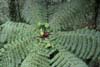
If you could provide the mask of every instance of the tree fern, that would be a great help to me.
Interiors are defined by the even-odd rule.
[[[42,41],[44,42],[45,42],[47,41],[45,40],[44,40],[41,41],[41,38],[37,36],[39,35],[34,33],[38,33],[38,28],[36,29],[37,31],[32,27],[30,26],[32,25],[28,25],[21,23],[16,23],[8,22],[4,24],[1,26],[5,28],[4,34],[6,31],[6,29],[11,30],[6,33],[8,38],[8,40],[6,37],[6,39],[8,42],[8,44],[4,44],[1,49],[0,51],[1,55],[1,59],[0,64],[1,62],[1,67],[6,67],[6,66],[10,67],[14,67],[15,66],[20,67],[17,65],[21,65],[22,61],[26,60],[25,59],[25,57],[27,57],[31,50],[33,51],[35,49],[35,50],[40,48],[35,48],[35,44],[34,46],[36,39],[38,44],[40,41],[40,45],[43,45],[45,44],[42,44]],[[90,30],[86,28],[84,29],[80,29],[75,31],[65,32],[61,32],[59,31],[55,34],[54,32],[52,33],[51,34],[49,39],[48,39],[54,47],[55,49],[62,50],[62,48],[68,51],[72,52],[79,57],[83,59],[88,59],[92,58],[94,60],[100,56],[100,50],[99,52],[100,43],[99,45],[100,36],[100,32],[98,32],[94,30]],[[54,66],[52,63],[52,65],[50,64],[52,67],[55,66],[56,61],[55,63],[54,61]],[[7,63],[3,64],[4,62],[8,61]],[[12,35],[10,34],[11,32],[12,34]],[[68,56],[70,56],[69,53]],[[86,50],[83,49],[85,48]],[[33,55],[34,57],[34,52]],[[21,24],[21,28],[20,26]],[[48,43],[44,43],[46,44]],[[62,55],[61,57],[63,57]],[[68,61],[70,61],[69,59]],[[70,64],[69,62],[68,64]],[[77,34],[74,34],[75,33]],[[38,39],[40,40],[37,40]],[[49,54],[48,55],[49,57]]]
[[[59,32],[52,36],[51,35],[51,40],[54,45],[55,46],[60,49],[65,49],[70,51],[77,55],[79,57],[84,59],[88,59],[91,58],[96,59],[100,54],[100,49],[99,51],[100,45],[100,41],[99,43],[100,39],[100,32],[98,32],[94,30],[85,29],[81,29],[79,30],[68,32]]]
[[[95,0],[20,0],[22,1],[18,0],[1,0],[0,2],[1,4],[0,9],[0,17],[3,17],[0,19],[0,29],[0,67],[89,67],[85,64],[87,63],[89,66],[89,62],[86,61],[92,59],[93,62],[97,61],[100,56],[100,32],[93,29],[88,29],[91,28],[95,28],[93,27],[97,24],[94,25],[95,15],[95,7],[96,3]],[[99,27],[99,23],[97,26],[97,30]],[[8,12],[2,12],[3,10]],[[4,19],[2,20],[1,20],[2,18]],[[16,8],[11,8],[14,7]],[[7,10],[4,9],[6,8]]]
[[[0,67],[20,67],[21,65],[22,64],[22,67],[25,66],[25,67],[29,67],[30,66],[30,67],[33,67],[31,65],[35,66],[34,64],[38,64],[36,66],[41,67],[42,65],[44,67],[47,66],[47,67],[53,67],[53,64],[51,65],[51,63],[53,63],[53,59],[49,57],[51,56],[51,54],[53,54],[53,53],[55,50],[52,52],[52,50],[51,51],[48,51],[48,49],[45,49],[46,50],[46,53],[44,53],[45,51],[44,51],[44,48],[41,48],[42,44],[39,46],[39,44],[35,45],[34,44],[37,44],[34,42],[34,39],[31,39],[31,38],[27,39],[26,40],[24,39],[23,40],[17,40],[14,42],[11,43],[11,44],[8,44],[4,46],[5,47],[0,50],[1,55],[0,55],[0,59],[1,61],[0,62],[1,63],[1,66]],[[77,64],[75,63],[76,67],[79,67],[77,65],[83,65],[83,67],[87,67],[85,64],[81,64],[81,62],[80,62],[81,60],[75,59],[76,60],[79,61],[79,63],[78,63]],[[31,51],[36,51],[34,53],[30,53]],[[73,62],[71,62],[67,64],[73,64]],[[67,54],[70,57],[70,55],[69,55],[70,53]],[[26,65],[30,64],[29,66]],[[36,46],[39,46],[39,47],[36,47]],[[59,59],[60,61],[63,61]],[[30,60],[27,62],[27,60]],[[22,61],[25,61],[22,63]],[[40,48],[42,49],[40,50]],[[38,53],[40,54],[38,55]],[[29,56],[27,56],[29,54]],[[42,55],[44,55],[43,57]],[[63,57],[62,55],[61,57]],[[67,57],[66,55],[65,57]],[[68,61],[70,61],[69,59]],[[32,64],[30,64],[31,62]],[[54,57],[55,60],[55,57]],[[67,65],[64,65],[67,66]],[[38,51],[40,51],[38,52]],[[46,57],[46,56],[48,56]],[[25,58],[25,57],[27,57]],[[31,58],[31,57],[33,57]],[[33,58],[33,60],[32,59]],[[47,61],[48,60],[48,62]],[[52,61],[50,62],[50,61]],[[34,43],[34,44],[33,43]],[[33,45],[32,44],[33,44]],[[38,50],[37,49],[38,49]],[[41,51],[42,51],[42,52]],[[29,53],[30,53],[30,54]],[[73,56],[73,55],[72,55]],[[34,58],[35,57],[35,58]],[[67,58],[66,58],[67,59]],[[51,60],[52,59],[52,60]],[[74,60],[74,59],[73,59]],[[67,60],[66,60],[67,61]],[[83,62],[82,62],[83,63]],[[44,65],[43,64],[44,64]],[[51,65],[51,66],[50,66]]]

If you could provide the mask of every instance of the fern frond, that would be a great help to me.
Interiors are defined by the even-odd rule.
[[[40,48],[41,47],[37,48],[38,50],[35,49],[32,49],[37,51],[32,52],[26,57],[21,66],[22,67],[51,67],[50,64],[50,59],[49,61],[48,57],[42,47],[42,50],[39,50],[40,49]]]
[[[1,66],[0,67],[20,67],[20,66],[22,62],[25,58],[30,52],[32,49],[38,49],[34,47],[35,42],[34,41],[35,38],[31,37],[27,38],[27,39],[23,37],[23,39],[18,39],[11,43],[7,44],[4,45],[4,48],[1,48],[0,51],[0,62]]]
[[[14,23],[10,21],[7,22],[1,26],[2,28],[0,35],[0,41],[1,43],[8,42],[18,39],[22,38],[20,37],[25,37],[30,36],[34,34],[33,32],[34,28],[30,25],[22,23]]]
[[[55,47],[57,47],[59,49],[65,49],[72,52],[79,57],[83,59],[90,59],[90,58],[94,59],[98,58],[98,57],[100,54],[100,32],[94,30],[90,30],[86,28],[84,29],[80,29],[75,31],[65,32],[59,32],[54,35],[53,35],[49,38],[51,38],[51,43],[53,43]]]
[[[0,0],[0,24],[2,24],[9,20],[10,20],[9,15],[9,0]]]
[[[53,54],[56,53],[56,52],[57,51],[52,49],[50,50],[48,49],[44,51],[44,48],[42,48],[42,49],[35,52],[30,53],[29,56],[26,57],[26,58],[23,62],[21,66],[22,67],[74,67],[72,66],[77,67],[88,67],[84,62],[77,58],[72,54],[66,51],[63,51],[57,52],[57,54]],[[52,56],[51,58],[49,57]],[[49,50],[49,52],[47,51]]]
[[[47,11],[46,6],[47,8],[46,1],[44,0],[25,0],[25,2],[22,12],[21,11],[22,16],[26,21],[27,22],[30,24],[33,24],[34,25],[38,22],[43,22],[41,23],[46,22],[47,22]],[[34,7],[33,8],[33,6],[34,6]]]
[[[58,66],[56,67],[61,67],[63,66],[59,66],[63,64],[62,61],[62,59],[64,63],[66,63],[64,66],[68,67],[70,65],[72,67],[73,67],[73,65],[77,67],[87,67],[86,64],[77,58],[74,57],[74,55],[69,53],[69,52],[67,53],[66,51],[64,52],[60,50],[46,48],[42,46],[44,45],[42,43],[38,44],[37,45],[38,41],[33,41],[36,39],[34,39],[30,37],[31,38],[24,39],[22,40],[20,39],[13,42],[5,45],[4,48],[0,49],[0,62],[1,66],[0,67],[21,67],[19,66],[24,67],[33,67],[31,66],[38,67],[46,67],[44,66],[49,67],[54,67],[57,62]],[[64,60],[65,59],[67,60]]]
[[[88,67],[84,62],[76,57],[72,54],[67,51],[63,51],[61,50],[51,61],[51,67]]]
[[[56,9],[57,9],[55,13],[51,15],[50,20],[49,18],[50,26],[51,30],[55,31],[62,30],[74,30],[78,28],[78,29],[87,25],[88,25],[89,22],[90,24],[93,23],[89,20],[93,19],[95,12],[94,10],[95,6],[95,1],[93,0],[69,0],[71,1],[67,1],[59,5]]]

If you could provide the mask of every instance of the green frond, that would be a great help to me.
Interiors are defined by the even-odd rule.
[[[9,15],[9,1],[7,0],[0,0],[0,25],[4,23],[9,20],[10,20]]]
[[[62,51],[62,49],[51,61],[51,67],[88,67],[84,62],[76,57],[72,54],[66,51]]]
[[[84,62],[77,58],[74,55],[66,51],[63,51],[61,50],[61,51],[57,52],[57,54],[53,54],[56,53],[56,50],[51,49],[50,51],[49,49],[46,50],[46,48],[44,52],[44,48],[42,48],[42,49],[34,52],[32,52],[26,58],[23,62],[22,64],[21,67],[73,67],[74,66],[74,67],[89,67]],[[47,53],[45,53],[45,51],[47,51]],[[53,56],[51,58],[48,57]],[[49,50],[49,52],[47,50]]]
[[[48,56],[46,56],[45,52],[40,50],[39,51],[39,47],[38,50],[34,49],[37,51],[32,52],[26,57],[21,66],[22,67],[51,67],[50,64],[50,59],[49,61]],[[42,48],[42,50],[43,50],[43,49]]]
[[[67,1],[61,4],[58,4],[60,5],[56,8],[54,9],[57,9],[55,13],[51,15],[49,20],[50,24],[50,26],[51,30],[56,31],[61,30],[65,30],[63,31],[68,30],[66,31],[70,30],[74,30],[78,28],[78,29],[83,27],[87,25],[92,23],[91,20],[93,19],[95,12],[95,8],[94,10],[95,6],[95,1],[93,0],[67,0],[69,1],[65,0]]]
[[[46,7],[47,7],[45,0],[25,0],[25,1],[22,12],[21,13],[23,18],[25,19],[27,23],[35,25],[36,24],[38,23],[36,22],[43,22],[41,23],[46,22],[47,22],[47,11]]]
[[[74,58],[74,55],[69,53],[69,51],[67,54],[66,50],[64,53],[62,50],[57,50],[54,48],[55,49],[46,48],[42,45],[45,43],[37,43],[39,42],[35,40],[37,39],[35,39],[31,37],[30,38],[24,39],[20,39],[8,44],[4,45],[4,48],[1,48],[0,51],[0,65],[1,63],[0,67],[16,67],[14,66],[19,67],[33,67],[31,66],[38,67],[54,67],[56,63],[57,64],[59,65],[56,67],[63,67],[61,66],[63,63],[64,61],[65,65],[64,66],[68,67],[70,65],[72,67],[73,67],[73,64],[76,67],[87,67],[86,64],[77,58]],[[65,59],[67,60],[64,60]],[[63,62],[62,61],[63,59]]]
[[[92,58],[93,60],[97,58],[98,58],[98,57],[100,54],[100,32],[94,30],[90,30],[86,28],[85,29],[81,29],[74,31],[67,32],[63,32],[53,33],[55,34],[51,35],[50,40],[51,38],[51,43],[57,48],[61,50],[64,49],[65,49],[73,53],[79,57],[83,59],[88,59]]]
[[[16,23],[9,21],[7,22],[1,26],[2,29],[0,33],[0,43],[10,42],[11,41],[22,38],[23,36],[25,38],[26,37],[34,35],[34,30],[33,32],[34,28],[30,25],[22,23]]]
[[[0,62],[1,66],[0,67],[20,67],[20,66],[22,62],[25,58],[26,56],[27,58],[27,56],[31,51],[33,49],[38,49],[34,47],[35,45],[34,46],[35,42],[35,38],[31,37],[28,38],[26,39],[27,38],[19,39],[18,39],[11,43],[5,44],[3,48],[0,49]]]

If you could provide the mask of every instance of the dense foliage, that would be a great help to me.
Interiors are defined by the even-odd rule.
[[[100,61],[100,5],[98,1],[94,0],[0,0],[0,67],[99,67]]]

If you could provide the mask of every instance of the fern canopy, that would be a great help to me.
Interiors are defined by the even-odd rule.
[[[19,40],[17,40],[11,43],[4,45],[4,48],[1,49],[0,52],[1,53],[0,58],[1,67],[7,67],[5,66],[10,67],[16,67],[14,66],[18,67],[22,66],[20,67],[30,67],[28,66],[33,67],[31,66],[38,67],[36,66],[41,67],[41,66],[43,67],[47,66],[48,67],[55,67],[55,65],[59,64],[60,62],[61,64],[56,67],[59,67],[60,66],[64,63],[67,63],[63,66],[69,67],[67,66],[71,65],[71,67],[73,67],[73,65],[75,66],[76,64],[76,67],[81,67],[79,66],[86,67],[88,66],[82,61],[72,54],[71,54],[68,52],[60,50],[54,49],[56,48],[51,48],[49,49],[44,47],[44,43],[46,45],[45,41],[40,43],[37,42],[39,42],[37,38],[37,41],[35,38],[35,40],[31,38],[27,39]],[[73,58],[71,59],[73,60],[69,59],[68,61],[68,58]],[[63,62],[62,64],[62,61],[63,59],[64,61]],[[65,61],[64,59],[66,59]],[[77,60],[77,64],[76,62]]]
[[[39,32],[41,30],[37,30],[39,29],[39,27],[35,28],[31,26],[33,25],[28,25],[23,23],[19,23],[7,22],[0,27],[2,27],[1,34],[1,44],[3,44],[0,50],[0,59],[1,67],[20,67],[28,66],[32,67],[33,66],[38,67],[36,66],[41,67],[41,66],[43,67],[47,66],[48,67],[57,67],[66,66],[66,67],[70,65],[71,66],[82,67],[87,67],[85,63],[81,60],[76,57],[78,57],[84,60],[86,60],[92,58],[94,60],[96,60],[100,55],[100,49],[99,51],[100,45],[100,33],[99,31],[91,30],[87,28],[80,29],[73,31],[65,32],[59,31],[55,33],[56,32],[52,32],[48,39],[42,39],[38,36],[40,35]],[[2,43],[6,41],[8,42],[4,44]],[[3,41],[3,36],[5,37]],[[3,34],[4,33],[6,34]],[[49,44],[51,45],[48,45]],[[72,53],[74,54],[71,54]],[[34,57],[36,58],[33,58]]]
[[[95,26],[94,22],[96,2],[95,0],[13,0],[15,1],[9,0],[11,1],[5,0],[0,0],[0,17],[3,17],[1,18],[0,19],[0,67],[88,67],[89,64],[85,61],[90,60],[90,62],[98,60],[100,57],[100,31],[95,30],[99,28],[99,26],[95,29],[94,30]],[[12,7],[13,4],[15,7],[14,9],[10,8]],[[14,13],[11,12],[14,11]]]

